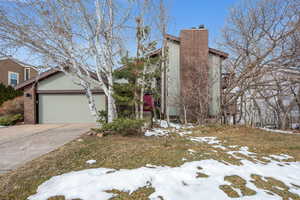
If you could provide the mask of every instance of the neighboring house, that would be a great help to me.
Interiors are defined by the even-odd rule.
[[[163,51],[159,49],[152,53],[151,56],[161,56],[162,52],[168,52],[166,64],[168,66],[164,67],[161,77],[161,82],[157,84],[157,87],[161,87],[161,96],[160,105],[162,111],[165,115],[168,107],[169,115],[174,117],[179,116],[182,111],[182,107],[180,103],[182,97],[188,97],[190,92],[188,89],[191,85],[199,85],[199,83],[195,83],[195,79],[190,78],[198,73],[205,73],[205,77],[207,77],[207,81],[201,84],[201,89],[207,89],[209,93],[209,98],[208,113],[209,117],[215,117],[219,115],[221,111],[221,74],[222,62],[228,57],[227,53],[208,47],[208,30],[202,26],[198,28],[183,30],[180,33],[180,37],[176,37],[168,34],[166,36],[166,45],[167,51]]]
[[[250,89],[246,91],[243,97],[243,102],[239,98],[238,104],[240,109],[237,113],[237,117],[241,119],[240,123],[245,124],[250,124],[256,126],[263,127],[267,126],[286,129],[287,128],[299,128],[300,120],[300,70],[296,68],[285,68],[281,69],[267,69],[257,81],[253,83]]]
[[[76,80],[56,69],[52,69],[41,74],[37,77],[24,82],[16,87],[16,89],[20,89],[24,91],[24,120],[25,124],[31,124],[60,123],[94,123],[95,121],[90,112],[89,107],[88,100],[82,87],[76,84]],[[105,110],[107,105],[105,96],[102,90],[98,87],[94,87],[92,91],[95,98],[96,106],[98,110]]]
[[[2,83],[7,86],[9,85],[13,87],[24,82],[25,81],[35,77],[38,75],[38,71],[34,66],[27,64],[26,64],[11,57],[4,57],[0,58],[0,83]]]

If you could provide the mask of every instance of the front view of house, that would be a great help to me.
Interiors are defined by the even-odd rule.
[[[70,77],[55,69],[53,69],[43,73],[38,77],[27,81],[22,84],[18,85],[16,89],[20,89],[24,91],[24,120],[25,124],[35,124],[58,123],[94,123],[95,121],[89,110],[88,100],[85,95],[85,91]],[[92,90],[94,94],[97,110],[106,110],[106,98],[102,90],[96,87]]]

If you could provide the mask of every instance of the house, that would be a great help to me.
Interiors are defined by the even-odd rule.
[[[239,123],[244,124],[250,124],[259,127],[268,127],[284,129],[291,128],[299,128],[300,120],[300,86],[299,84],[300,72],[299,68],[290,68],[286,67],[282,68],[265,67],[264,71],[255,79],[248,89],[244,91],[243,95],[238,100],[238,109],[237,116],[240,120]]]
[[[9,85],[13,87],[25,81],[35,77],[38,75],[38,70],[33,66],[22,62],[15,59],[11,57],[3,57],[1,58],[0,59],[0,83],[1,83],[7,86]]]
[[[210,117],[214,117],[218,116],[220,112],[221,90],[221,72],[222,62],[228,57],[227,53],[208,47],[208,30],[203,27],[197,29],[182,30],[179,37],[166,35],[166,44],[163,48],[152,52],[151,56],[161,56],[166,48],[168,52],[166,66],[162,66],[162,71],[160,79],[156,81],[156,85],[161,91],[160,108],[165,115],[169,109],[169,115],[177,117],[181,114],[182,108],[180,101],[182,97],[192,97],[190,89],[204,91],[202,95],[208,100],[208,105],[204,110]],[[76,80],[55,69],[43,73],[39,76],[24,82],[15,88],[24,90],[24,121],[31,124],[42,123],[66,123],[95,122],[88,109],[88,101],[82,88],[76,84]],[[103,92],[99,87],[95,86],[93,89],[98,110],[105,110],[107,105],[105,96]],[[196,81],[202,79],[199,77],[204,77],[201,83]],[[191,77],[195,77],[194,81]]]
[[[16,89],[24,90],[24,124],[36,124],[59,123],[94,123],[95,120],[90,113],[88,101],[85,95],[85,92],[82,87],[76,84],[77,80],[56,69],[52,69],[41,74],[37,77],[26,81],[16,87]],[[92,89],[95,99],[97,110],[106,110],[106,98],[102,90],[95,85]]]
[[[221,111],[221,73],[222,63],[228,56],[228,54],[219,50],[209,47],[209,34],[207,29],[203,25],[196,28],[182,30],[179,37],[174,36],[167,34],[165,37],[166,45],[161,49],[154,51],[150,56],[162,56],[163,52],[167,52],[167,55],[163,56],[167,58],[166,67],[162,67],[161,82],[156,85],[161,88],[161,99],[159,103],[164,114],[168,113],[170,116],[177,117],[182,113],[182,105],[183,99],[188,102],[192,95],[193,91],[198,90],[203,94],[201,98],[206,100],[208,104],[205,111],[208,117],[217,117]]]

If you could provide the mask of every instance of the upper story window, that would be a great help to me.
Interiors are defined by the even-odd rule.
[[[8,72],[8,85],[13,86],[13,87],[17,85],[19,82],[19,74],[15,72]]]
[[[30,79],[30,68],[25,68],[24,79],[25,81]]]

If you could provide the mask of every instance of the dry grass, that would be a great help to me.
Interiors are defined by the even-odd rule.
[[[72,142],[46,155],[39,158],[12,172],[0,176],[0,200],[22,200],[35,193],[39,185],[53,176],[69,172],[90,168],[97,168],[101,167],[118,169],[123,168],[132,169],[141,167],[147,164],[175,166],[179,166],[188,161],[208,159],[215,159],[225,163],[241,164],[239,160],[229,155],[223,150],[214,148],[206,144],[192,142],[175,134],[167,138],[147,137],[132,137],[110,136],[102,138],[85,136],[78,140]],[[300,161],[300,136],[296,135],[288,135],[266,132],[261,130],[238,126],[234,127],[224,126],[197,127],[193,132],[193,136],[217,136],[224,146],[237,145],[244,146],[248,146],[250,151],[256,152],[259,160],[266,155],[283,153],[294,157],[294,160]],[[219,186],[229,197],[237,197],[240,195],[235,192],[234,188],[239,188],[244,195],[252,195],[256,192],[246,187],[244,181],[239,177],[226,177],[227,185]],[[275,180],[268,179],[268,183],[264,183],[259,177],[254,176],[257,187],[266,189],[272,193],[277,194],[285,198],[297,199],[298,197],[286,191],[286,187]],[[140,188],[139,190],[131,194],[113,190],[113,193],[118,195],[112,199],[124,199],[137,200],[146,199],[153,192],[153,188]],[[285,189],[280,192],[270,186],[268,186],[275,183],[280,187]],[[86,161],[94,158],[98,163],[91,165],[87,165]],[[47,200],[64,200],[64,197],[54,197]],[[197,178],[204,178],[208,175],[199,173]],[[189,153],[187,149],[194,149],[197,153]],[[182,161],[183,157],[187,161]]]

